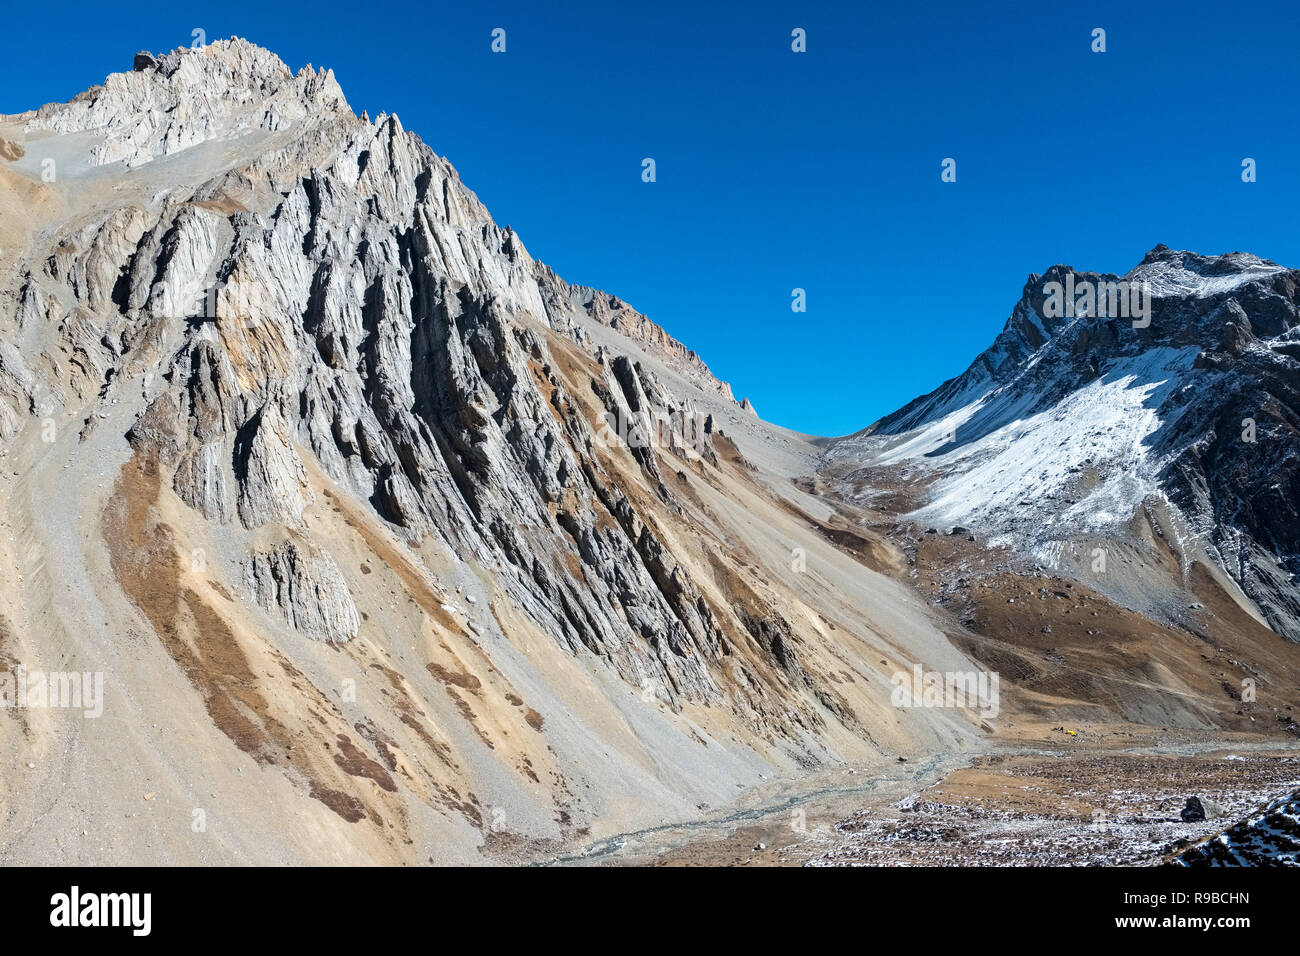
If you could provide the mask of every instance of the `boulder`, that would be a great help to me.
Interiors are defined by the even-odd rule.
[[[1181,812],[1181,819],[1185,822],[1200,822],[1217,818],[1224,814],[1223,809],[1216,803],[1206,798],[1198,796],[1192,796],[1187,799],[1186,805]]]

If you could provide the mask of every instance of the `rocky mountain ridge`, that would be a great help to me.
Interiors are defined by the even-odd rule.
[[[1203,552],[1232,578],[1271,626],[1292,639],[1300,639],[1300,594],[1294,581],[1300,562],[1300,361],[1300,272],[1240,252],[1212,258],[1158,246],[1124,276],[1079,272],[1061,264],[1030,278],[1002,333],[966,372],[830,449],[828,460],[841,471],[856,464],[901,465],[934,479],[929,499],[917,509],[918,519],[962,524],[1037,555],[1044,564],[1088,567],[1094,549],[1129,534],[1125,528],[1144,507],[1166,512],[1184,565]],[[1114,311],[1064,315],[1048,306],[1053,288],[1141,287],[1149,304],[1146,316],[1117,316]]]
[[[132,828],[111,827],[98,852],[158,860],[448,860],[523,853],[721,804],[768,776],[925,746],[971,746],[980,718],[961,712],[889,714],[889,675],[902,658],[969,667],[924,602],[836,549],[806,525],[788,475],[809,469],[815,448],[755,418],[692,352],[616,297],[565,283],[493,219],[451,166],[392,116],[355,117],[329,71],[290,71],[275,55],[237,38],[136,61],[77,99],[6,119],[0,133],[18,158],[0,164],[4,279],[0,293],[0,384],[5,660],[105,671],[114,733],[35,711],[0,746],[42,780],[67,779],[65,808],[98,820],[152,788],[172,807],[145,851]],[[11,859],[55,826],[35,782],[7,799],[16,839],[0,848]],[[201,844],[178,836],[212,794],[241,815],[241,835]],[[790,576],[791,554],[812,554],[816,574]],[[166,738],[185,727],[184,748]]]
[[[980,392],[975,407],[936,397],[888,425],[832,447],[766,423],[683,344],[613,294],[566,283],[493,218],[452,166],[391,115],[355,116],[329,70],[291,70],[272,53],[238,38],[135,61],[80,97],[0,120],[0,667],[104,674],[103,720],[52,707],[0,713],[0,762],[28,773],[0,796],[0,861],[164,863],[418,863],[546,859],[644,828],[728,812],[755,791],[916,766],[916,776],[1006,739],[1054,733],[1063,719],[1246,734],[1286,713],[1300,661],[1193,561],[1157,580],[1159,594],[1206,601],[1196,615],[1165,616],[1123,594],[1013,567],[1014,523],[1001,543],[966,534],[925,535],[915,513],[882,497],[942,489],[992,463],[990,501],[1005,519],[999,446],[979,445],[1027,408],[1054,417],[1068,371],[1129,409],[1145,407],[1160,374],[1235,362],[1246,402],[1261,379],[1240,364],[1275,369],[1279,396],[1289,369],[1234,332],[1233,349],[1136,338],[1086,322],[1043,325],[1032,294],[993,357],[952,395]],[[1288,358],[1292,274],[1257,260],[1177,260],[1156,250],[1149,278],[1160,285],[1152,336],[1188,308],[1211,326],[1238,304],[1271,354]],[[917,672],[1004,675],[997,707],[897,705],[897,676]],[[1115,523],[1053,506],[1025,519],[1113,536]],[[929,443],[951,424],[961,469],[932,468]],[[1269,694],[1257,707],[1222,691],[1248,671]],[[1239,480],[1226,455],[1204,472],[1209,496]],[[1038,441],[1024,473],[1056,468],[1064,454]],[[1134,486],[1105,489],[1121,505],[1157,479],[1134,467]],[[1216,284],[1205,303],[1185,291],[1192,273]],[[1151,519],[1170,542],[1181,525],[1168,516]],[[887,470],[923,477],[900,492]],[[978,579],[965,568],[983,562],[1002,576]]]

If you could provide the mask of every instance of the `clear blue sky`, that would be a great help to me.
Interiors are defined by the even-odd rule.
[[[728,3],[461,3],[406,5],[320,1],[307,4],[23,4],[10,8],[0,76],[0,112],[14,112],[71,96],[130,64],[136,49],[167,50],[189,43],[196,27],[211,40],[236,34],[273,49],[295,70],[308,62],[333,68],[354,109],[393,112],[454,164],[501,224],[513,224],[531,252],[570,281],[597,286],[625,298],[695,350],[766,418],[803,431],[836,435],[854,431],[962,370],[1002,327],[1028,274],[1062,261],[1084,269],[1125,272],[1156,242],[1208,253],[1244,250],[1300,267],[1300,6],[1293,0],[1247,3]],[[940,161],[957,158],[957,183],[940,183]],[[808,53],[790,52],[792,28],[807,30]],[[1107,53],[1090,52],[1092,28],[1107,29]],[[1241,160],[1258,161],[1258,183],[1241,183]],[[508,30],[505,55],[489,51],[494,27]],[[640,182],[642,158],[656,159],[658,182]],[[807,289],[807,314],[789,309],[794,287]]]

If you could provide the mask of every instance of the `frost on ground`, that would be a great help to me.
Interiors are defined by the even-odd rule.
[[[1300,866],[1300,789],[1286,796],[1276,799],[1231,827],[1179,855],[1178,862],[1188,866]]]
[[[1152,866],[1167,863],[1176,854],[1300,784],[1300,758],[1254,755],[1244,758],[1053,755],[984,758],[936,786],[887,807],[861,810],[845,819],[820,838],[826,844],[807,861],[812,866],[877,865],[960,866]],[[1267,828],[1256,825],[1249,839],[1244,834],[1229,840],[1231,846],[1256,846],[1288,825],[1294,842],[1297,800],[1294,795],[1271,809]],[[1182,820],[1181,812],[1190,796],[1209,796],[1223,813],[1200,823]],[[1295,863],[1295,842],[1290,843],[1290,861]]]

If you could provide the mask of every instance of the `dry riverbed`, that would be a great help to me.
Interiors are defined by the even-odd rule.
[[[1072,739],[1059,748],[1018,746],[982,756],[916,758],[887,767],[826,771],[752,795],[748,804],[708,821],[665,826],[615,838],[549,862],[562,864],[852,866],[1160,865],[1173,851],[1225,827],[1265,803],[1300,786],[1300,747],[1286,740],[1241,741],[1225,750],[1215,741],[1181,735],[1172,740],[1148,741],[1129,747],[1081,744]],[[1201,822],[1185,822],[1180,815],[1189,796],[1211,799],[1224,815]]]

